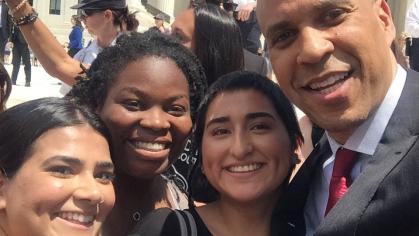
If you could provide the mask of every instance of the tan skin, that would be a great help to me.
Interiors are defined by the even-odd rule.
[[[202,143],[203,172],[213,187],[219,192],[220,200],[198,208],[197,211],[213,235],[270,235],[270,215],[280,194],[279,187],[285,180],[291,167],[291,146],[286,129],[270,100],[258,91],[250,89],[240,90],[220,93],[210,104],[206,115],[205,126]]]
[[[48,74],[61,80],[66,84],[73,85],[77,76],[81,71],[80,62],[70,57],[43,22],[38,18],[35,22],[20,27],[21,30],[27,42]],[[113,26],[113,17],[110,10],[107,10],[101,13],[102,16],[101,21],[106,27],[99,31],[95,32],[96,36],[97,36],[99,45],[105,47],[109,45],[118,33],[117,27]],[[23,7],[14,14],[14,18],[19,18],[32,12],[32,8],[27,2]],[[22,0],[7,0],[10,9],[14,9]]]
[[[175,19],[171,26],[172,30],[172,35],[178,38],[184,46],[194,51],[195,47],[195,38],[194,34],[195,28],[195,17],[194,10],[192,9],[187,9],[179,14]]]
[[[115,200],[114,189],[112,184],[113,172],[113,166],[110,156],[109,146],[105,138],[88,125],[78,125],[51,129],[41,135],[33,144],[22,165],[12,177],[6,177],[0,174],[0,235],[7,235],[11,236],[20,235],[46,236],[63,235],[81,235],[90,236],[97,235],[107,215],[111,210]],[[68,213],[76,213],[80,216],[92,217],[88,224],[68,218]]]

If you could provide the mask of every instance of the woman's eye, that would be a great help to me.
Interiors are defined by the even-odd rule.
[[[139,101],[135,100],[127,100],[122,102],[123,106],[129,110],[137,110],[141,109],[142,105]]]
[[[54,175],[58,176],[59,177],[66,177],[70,176],[74,174],[74,172],[71,167],[65,166],[53,166],[48,169],[48,171]]]
[[[217,128],[213,130],[212,133],[213,136],[220,136],[225,135],[230,133],[231,132],[227,129],[223,128]]]
[[[95,177],[97,179],[101,182],[107,184],[105,183],[109,183],[113,181],[115,177],[115,174],[111,172],[100,172],[102,173],[98,173]]]
[[[173,106],[169,108],[168,113],[174,116],[178,116],[176,117],[182,116],[187,112],[186,108],[182,106]]]
[[[259,132],[269,130],[270,128],[271,127],[267,124],[263,123],[257,123],[259,124],[255,124],[251,126],[251,130],[258,132],[259,130]]]

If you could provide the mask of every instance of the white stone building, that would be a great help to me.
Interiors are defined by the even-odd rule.
[[[61,43],[64,43],[68,41],[68,35],[71,30],[71,24],[70,20],[72,15],[78,13],[74,10],[70,10],[70,6],[77,4],[80,0],[34,0],[34,6],[39,13],[39,17],[44,21]],[[154,24],[152,13],[147,12],[143,5],[144,4],[148,10],[155,15],[159,12],[163,12],[168,16],[168,21],[172,22],[177,14],[188,7],[189,0],[126,0],[132,11],[139,11],[137,18],[139,19],[140,23],[139,31],[144,31]],[[397,30],[398,35],[404,31],[404,21],[407,8],[413,0],[387,0],[392,10],[394,20]],[[90,37],[87,34],[86,37]]]
[[[68,42],[68,36],[70,32],[72,27],[71,22],[71,16],[78,12],[69,8],[81,1],[79,0],[34,0],[33,3],[34,8],[38,11],[40,19],[45,23],[52,32],[55,37],[63,44]],[[143,31],[147,29],[154,24],[153,16],[145,10],[140,0],[127,0],[128,5],[131,11],[138,11],[137,18],[140,22],[139,31]],[[90,37],[86,30],[84,31],[86,43]]]

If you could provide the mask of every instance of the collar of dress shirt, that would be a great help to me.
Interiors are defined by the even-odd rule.
[[[389,121],[394,111],[402,92],[406,80],[407,72],[399,65],[397,65],[396,75],[383,101],[375,112],[360,126],[354,132],[343,146],[345,148],[361,153],[369,155],[373,155]],[[337,150],[341,145],[326,132],[329,143],[334,156]]]

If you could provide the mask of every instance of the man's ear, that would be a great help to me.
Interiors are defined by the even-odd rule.
[[[387,44],[390,46],[393,41],[394,40],[396,35],[396,31],[392,17],[391,9],[390,8],[388,4],[385,0],[376,0],[375,5],[378,15],[379,18],[382,24],[383,28],[386,33],[387,37],[386,38]]]
[[[4,174],[5,173],[0,173],[0,211],[5,209],[6,207],[6,192],[7,184],[9,180],[8,179]]]

